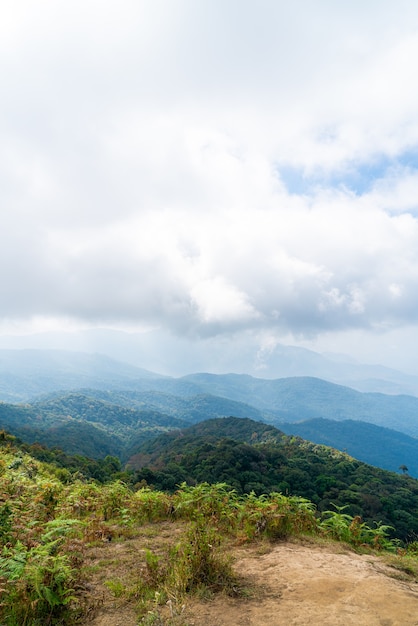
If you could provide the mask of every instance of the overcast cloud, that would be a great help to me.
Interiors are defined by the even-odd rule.
[[[0,261],[1,325],[3,332],[70,325],[160,329],[194,342],[225,336],[260,337],[261,347],[277,341],[314,342],[316,348],[349,345],[354,332],[375,346],[375,338],[418,328],[418,83],[415,76],[418,56],[418,6],[409,0],[357,2],[256,0],[72,0],[15,0],[0,7]]]

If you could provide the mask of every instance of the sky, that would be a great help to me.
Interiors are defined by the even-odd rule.
[[[279,343],[343,353],[367,362],[378,362],[418,374],[418,172],[418,4],[406,0],[390,1],[275,0],[13,0],[0,6],[0,347],[13,337],[108,328],[170,339],[202,356],[214,346],[236,354],[250,346],[257,360],[272,353]]]

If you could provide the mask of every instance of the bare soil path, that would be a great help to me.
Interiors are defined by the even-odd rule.
[[[287,543],[277,545],[268,553],[261,555],[243,553],[236,563],[236,570],[244,572],[261,591],[259,599],[250,601],[217,599],[205,605],[194,606],[194,616],[189,623],[194,626],[304,626],[418,626],[418,584],[391,578],[396,573],[392,568],[386,567],[378,557],[359,555],[352,553],[335,553],[331,547],[307,546]]]
[[[188,600],[184,612],[174,622],[180,626],[418,626],[418,584],[403,573],[386,565],[380,557],[352,553],[337,544],[306,544],[294,541],[265,546],[262,551],[259,546],[232,548],[235,571],[244,577],[253,593],[247,598],[232,598],[221,595],[209,601]],[[143,537],[96,547],[93,561],[102,564],[92,576],[89,587],[101,603],[92,618],[84,623],[94,626],[136,626],[138,622],[133,604],[114,596],[102,582],[106,580],[135,576],[140,555],[144,548]],[[175,529],[167,525],[161,527],[161,539],[167,542]],[[158,624],[172,624],[162,616]]]

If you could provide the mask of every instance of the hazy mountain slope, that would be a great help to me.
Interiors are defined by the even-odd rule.
[[[313,442],[330,446],[343,451],[364,462],[391,471],[399,472],[399,468],[403,465],[407,466],[409,474],[418,477],[418,440],[403,433],[364,422],[351,420],[347,420],[339,422],[320,418],[297,423],[288,423],[279,425],[284,433],[296,435]]]
[[[344,355],[329,353],[323,354],[307,349],[288,345],[278,344],[268,357],[267,366],[264,371],[264,377],[271,378],[298,377],[317,377],[362,391],[377,392],[392,394],[405,394],[418,395],[418,377],[406,374],[397,370],[377,364],[368,364],[360,363]]]
[[[158,374],[117,361],[103,355],[53,350],[0,350],[0,400],[11,402],[19,402],[26,401],[38,395],[60,390],[76,389],[82,387],[113,388],[135,388],[137,380],[152,380],[163,378]]]
[[[0,400],[16,402],[24,401],[37,395],[53,391],[92,387],[99,389],[113,389],[158,390],[180,396],[196,395],[202,392],[194,387],[189,377],[176,378],[163,376],[142,368],[142,364],[148,362],[147,355],[150,350],[141,350],[141,345],[135,343],[136,336],[122,333],[113,338],[111,344],[114,348],[118,341],[123,341],[121,350],[109,349],[105,333],[99,341],[86,337],[77,343],[77,336],[71,336],[71,343],[67,337],[66,345],[71,345],[71,350],[13,349],[0,349]],[[254,372],[250,366],[245,367],[245,359],[239,361],[238,371],[245,369],[258,377],[262,375],[269,380],[280,378],[313,376],[363,391],[371,391],[389,394],[405,394],[418,395],[418,378],[383,366],[357,363],[343,355],[321,354],[309,350],[279,344],[269,356],[270,367]],[[97,353],[72,351],[87,346],[92,350],[97,343]],[[156,383],[154,387],[149,385],[150,380]],[[176,350],[176,359],[180,362]],[[58,340],[54,345],[61,345]],[[157,381],[164,382],[161,386]]]
[[[295,376],[313,376],[351,387],[361,391],[418,395],[418,378],[388,367],[377,365],[360,363],[344,355],[329,353],[322,354],[305,348],[279,344],[259,358],[259,344],[249,341],[236,346],[233,351],[226,350],[224,340],[212,345],[212,349],[206,348],[204,353],[196,354],[193,342],[183,341],[159,330],[139,333],[130,333],[106,329],[91,329],[68,333],[50,333],[21,337],[0,337],[0,346],[6,348],[47,348],[51,349],[87,351],[99,354],[105,354],[116,360],[157,372],[169,373],[173,376],[179,376],[186,372],[209,371],[219,373],[232,372],[247,373],[257,377],[272,379]]]
[[[261,411],[250,405],[225,398],[204,393],[183,397],[159,391],[134,391],[130,390],[108,391],[90,389],[81,391],[86,395],[123,407],[139,409],[146,409],[159,411],[187,422],[197,422],[214,417],[223,417],[231,415],[238,417],[249,417],[256,420],[266,419],[275,417],[267,411]]]
[[[271,380],[256,379],[249,376],[232,374],[220,376],[208,374],[194,374],[186,378],[209,393],[231,398],[235,400],[251,404],[262,411],[267,410],[275,414],[275,423],[280,426],[281,422],[292,422],[321,417],[337,420],[355,419],[365,421],[394,429],[413,436],[418,435],[418,398],[411,396],[395,396],[373,393],[363,393],[319,379],[306,377]]]

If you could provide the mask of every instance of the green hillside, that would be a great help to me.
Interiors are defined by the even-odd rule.
[[[156,435],[189,424],[186,421],[148,409],[139,410],[125,407],[92,397],[83,393],[74,392],[62,395],[56,394],[46,399],[22,406],[0,403],[0,428],[4,429],[26,441],[31,443],[36,441],[49,446],[57,446],[71,454],[79,454],[95,458],[102,458],[107,455],[115,455],[123,458],[129,449]]]
[[[303,440],[297,437],[289,437],[273,427],[250,420],[232,418],[212,419],[180,432],[163,435],[143,444],[137,454],[130,459],[129,463],[136,471],[136,480],[145,482],[158,489],[175,489],[176,485],[184,481],[190,484],[225,482],[240,493],[249,493],[253,491],[257,494],[279,492],[301,496],[310,500],[323,512],[333,506],[347,506],[347,513],[354,516],[359,515],[370,524],[382,522],[394,527],[396,536],[406,539],[418,537],[418,481],[405,475],[400,475],[367,465],[337,450]]]
[[[295,423],[280,424],[280,428],[287,434],[294,434],[313,442],[326,445],[346,452],[357,459],[375,466],[392,471],[398,472],[401,466],[406,466],[408,473],[414,477],[418,477],[418,439],[397,431],[368,423],[354,420],[337,421],[319,418]]]
[[[254,408],[239,402],[205,394],[184,398],[157,391],[108,390],[87,389],[69,392],[56,392],[24,405],[0,403],[0,427],[29,442],[37,441],[46,445],[59,447],[71,454],[83,454],[97,459],[108,454],[118,456],[124,459],[131,455],[143,441],[166,431],[178,429],[211,417],[222,417],[229,414],[256,419],[262,419],[263,413]]]
[[[73,626],[92,622],[107,593],[106,607],[129,606],[137,624],[184,624],[183,609],[194,596],[207,601],[220,591],[221,596],[251,600],[252,585],[243,572],[237,572],[228,557],[232,550],[253,549],[253,554],[265,555],[273,543],[291,538],[293,547],[300,537],[308,545],[343,541],[345,554],[351,549],[385,556],[411,584],[418,579],[417,543],[415,521],[418,517],[418,481],[372,468],[332,449],[285,436],[272,426],[246,419],[230,418],[211,420],[143,444],[155,468],[148,470],[147,480],[165,470],[181,466],[188,480],[199,474],[225,477],[224,483],[184,483],[169,491],[150,489],[138,472],[122,471],[118,459],[111,457],[95,461],[34,445],[22,444],[4,431],[0,432],[0,571],[1,584],[0,623],[6,626]],[[276,490],[278,479],[287,490],[280,494]],[[297,494],[298,490],[312,494],[312,500]],[[246,487],[263,490],[245,492]],[[394,530],[384,525],[391,521]],[[395,537],[406,540],[402,545]]]

